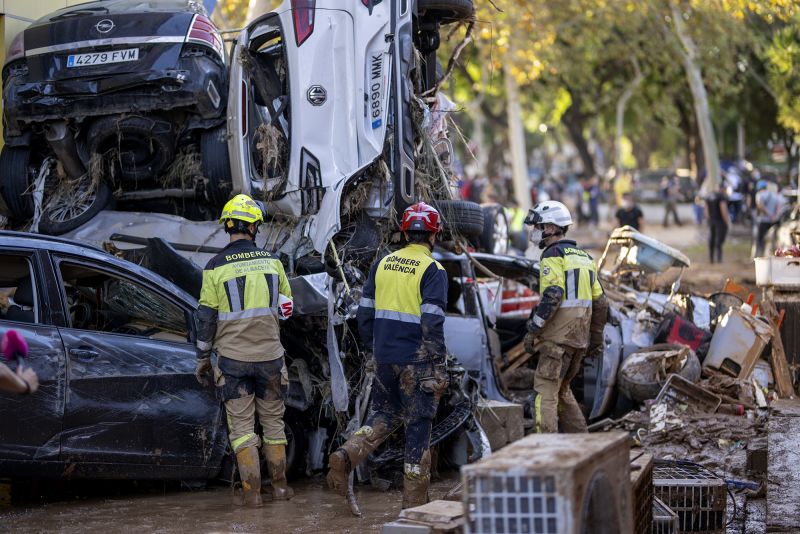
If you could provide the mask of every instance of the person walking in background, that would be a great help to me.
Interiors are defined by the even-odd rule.
[[[623,194],[620,206],[616,213],[617,222],[619,227],[625,226],[629,226],[641,232],[644,230],[643,217],[643,213],[640,208],[636,205],[633,194],[629,192]]]
[[[771,190],[770,183],[766,180],[760,180],[756,186],[757,193],[755,198],[756,210],[756,233],[754,244],[753,257],[761,257],[764,253],[766,237],[769,230],[780,221],[784,205],[784,200],[781,194],[775,191]]]
[[[665,228],[669,226],[669,217],[672,216],[674,221],[677,226],[682,226],[677,210],[677,204],[681,197],[680,186],[677,176],[672,175],[663,177],[661,184],[661,192],[664,203],[665,212],[663,222]]]
[[[727,205],[726,184],[721,183],[718,190],[706,199],[706,211],[705,216],[709,223],[709,251],[710,263],[722,263],[722,255],[723,245],[726,238],[730,222],[730,218]]]

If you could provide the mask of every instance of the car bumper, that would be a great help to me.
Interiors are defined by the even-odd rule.
[[[3,95],[5,106],[4,112],[6,125],[4,136],[20,136],[28,124],[68,118],[82,119],[86,117],[131,112],[143,112],[181,108],[191,108],[192,113],[204,119],[220,118],[225,107],[223,96],[227,94],[225,72],[215,61],[203,56],[181,58],[178,68],[143,73],[139,72],[103,78],[80,78],[65,80],[29,82],[24,75],[9,77],[6,81]]]

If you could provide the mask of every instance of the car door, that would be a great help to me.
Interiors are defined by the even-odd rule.
[[[52,308],[47,288],[51,286],[45,277],[39,261],[43,253],[31,250],[0,247],[0,337],[12,328],[23,335],[29,347],[29,353],[23,364],[36,372],[40,385],[38,391],[30,395],[9,393],[0,391],[0,464],[6,460],[34,460],[41,462],[60,459],[60,436],[64,411],[65,365],[64,349],[56,327],[52,325],[49,312]],[[6,465],[2,470],[6,474],[13,474],[13,468]],[[5,362],[12,370],[16,370],[17,362]]]
[[[193,329],[191,305],[162,289],[170,285],[162,279],[159,285],[118,265],[57,254],[54,264],[68,316],[67,327],[59,329],[66,353],[68,392],[61,443],[63,460],[70,462],[101,462],[167,466],[203,467],[221,454],[219,443],[224,432],[221,407],[210,387],[200,387],[194,376],[196,357],[190,333]],[[182,471],[175,476],[190,476],[190,471]]]

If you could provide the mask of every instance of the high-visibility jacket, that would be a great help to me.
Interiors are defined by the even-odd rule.
[[[371,347],[377,363],[405,364],[410,363],[443,360],[446,354],[443,330],[448,282],[445,270],[433,257],[428,245],[412,244],[384,257],[373,265],[365,285],[357,316],[361,337],[367,347]]]
[[[541,300],[530,321],[540,329],[539,339],[575,348],[586,348],[589,344],[593,302],[603,298],[603,290],[598,280],[596,268],[590,255],[578,247],[575,241],[563,239],[545,248],[540,259],[540,290]]]
[[[274,360],[284,355],[279,335],[279,294],[291,298],[291,290],[281,262],[269,253],[260,249],[249,238],[232,242],[210,261],[204,270],[198,313],[198,323],[197,346],[201,353],[215,349],[218,355],[240,361],[254,362]]]

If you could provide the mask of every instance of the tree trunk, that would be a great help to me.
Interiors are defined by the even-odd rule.
[[[488,151],[486,144],[485,128],[486,118],[482,108],[483,96],[477,96],[466,105],[468,109],[473,122],[471,140],[474,147],[474,155],[476,170],[477,177],[487,177]]]
[[[706,178],[703,183],[703,191],[707,194],[717,190],[721,181],[721,173],[719,155],[711,115],[707,92],[704,86],[700,67],[696,62],[697,53],[695,45],[687,29],[677,4],[671,3],[671,11],[675,32],[682,46],[677,50],[681,56],[689,85],[692,94],[697,124],[702,144],[706,170]]]
[[[625,110],[628,102],[637,88],[641,83],[643,78],[637,58],[633,55],[631,59],[634,68],[635,76],[628,84],[617,102],[616,109],[616,120],[615,141],[614,145],[615,149],[615,161],[614,159],[615,173],[618,177],[621,173],[623,168],[622,159],[622,148],[621,143],[623,135]]]
[[[504,74],[507,97],[507,116],[510,146],[511,152],[512,178],[514,186],[514,196],[519,209],[526,211],[531,207],[530,185],[528,175],[524,132],[519,99],[519,88],[516,80],[510,71],[510,62],[504,62]]]
[[[591,176],[596,175],[594,161],[590,152],[584,133],[586,117],[578,109],[579,103],[573,95],[572,103],[562,116],[562,122],[566,127],[570,137],[578,152],[584,169],[585,176]]]

